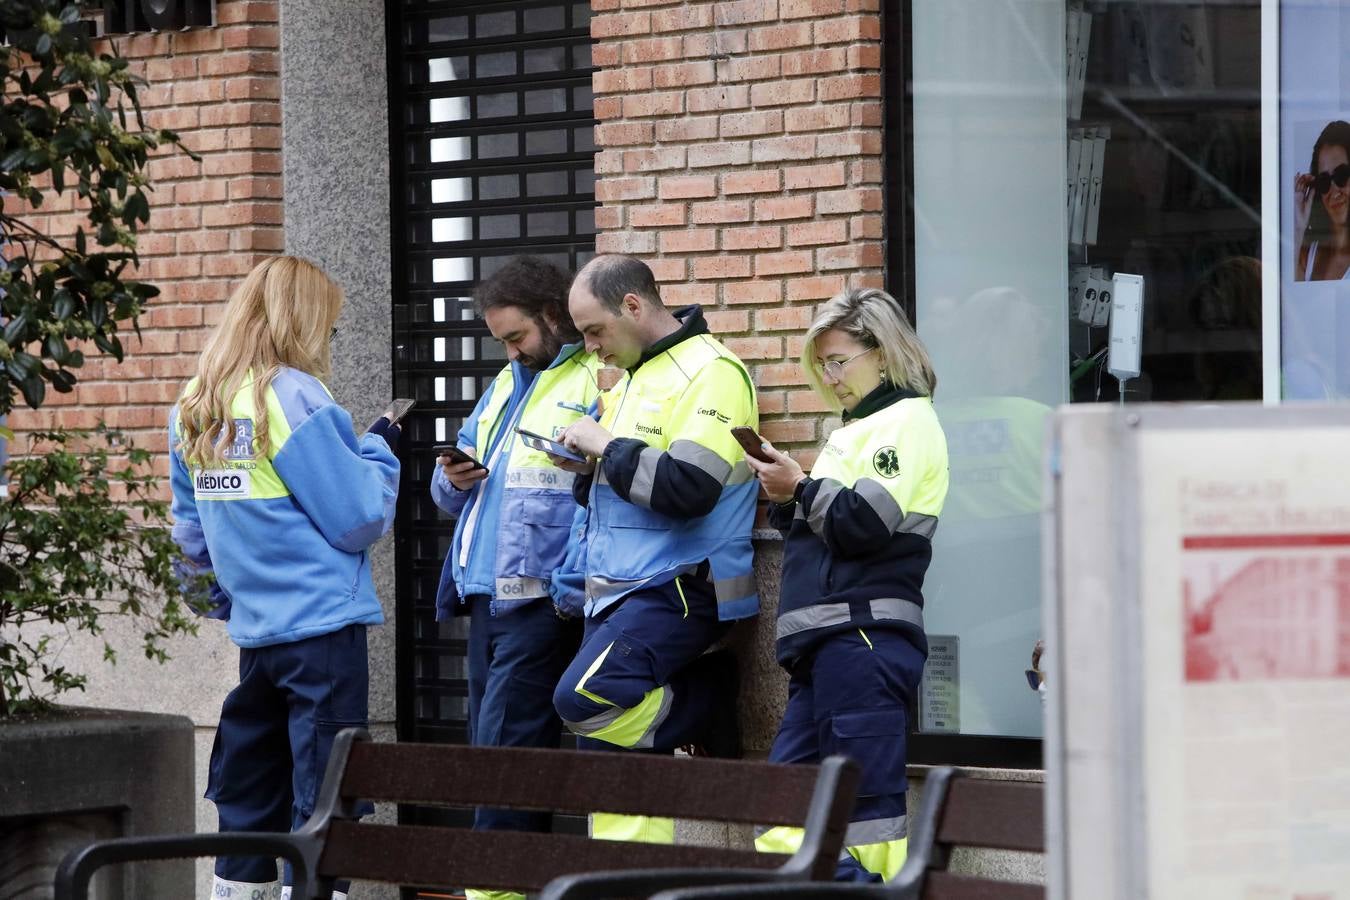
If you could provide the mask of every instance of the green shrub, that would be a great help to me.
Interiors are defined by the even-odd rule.
[[[128,275],[137,260],[137,231],[151,219],[147,164],[152,153],[167,146],[185,151],[175,133],[146,127],[137,92],[143,84],[114,49],[96,53],[88,35],[84,3],[59,0],[0,0],[0,29],[9,43],[0,46],[0,309],[0,417],[11,411],[19,398],[35,410],[47,399],[47,390],[72,391],[88,350],[123,358],[119,329],[132,327],[158,289]],[[84,677],[57,664],[57,634],[101,633],[103,616],[130,616],[142,623],[145,654],[162,661],[166,637],[196,630],[174,583],[172,563],[177,554],[148,452],[125,443],[115,431],[35,433],[8,464],[9,495],[0,499],[0,717],[48,704],[57,694],[84,686]],[[72,191],[85,218],[72,236],[55,238],[30,223],[48,198]],[[0,424],[0,441],[14,436]]]

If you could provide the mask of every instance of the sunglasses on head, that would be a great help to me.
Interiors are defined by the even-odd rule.
[[[1328,193],[1333,183],[1339,188],[1343,188],[1350,180],[1350,164],[1341,164],[1330,172],[1322,172],[1317,175],[1314,180],[1315,191],[1319,196]]]

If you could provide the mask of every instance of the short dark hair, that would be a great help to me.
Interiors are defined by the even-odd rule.
[[[494,274],[478,285],[473,295],[477,313],[481,317],[490,309],[508,306],[516,307],[536,321],[542,321],[545,313],[549,313],[559,324],[559,332],[571,342],[579,338],[568,312],[567,299],[571,276],[564,270],[542,258],[530,255],[519,255],[511,258]]]
[[[652,270],[643,262],[633,257],[619,254],[604,254],[596,257],[579,271],[577,278],[583,282],[590,292],[614,315],[621,314],[623,298],[630,293],[657,307],[664,307]]]

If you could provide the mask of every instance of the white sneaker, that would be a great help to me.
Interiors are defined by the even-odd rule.
[[[279,881],[260,883],[230,881],[214,875],[210,896],[211,900],[278,900],[281,896],[281,886]]]

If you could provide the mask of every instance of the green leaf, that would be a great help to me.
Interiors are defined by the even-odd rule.
[[[31,408],[36,409],[40,407],[45,397],[46,389],[45,383],[40,375],[34,375],[22,380],[19,385],[25,401]]]
[[[58,321],[64,321],[70,318],[76,310],[76,301],[67,288],[61,288],[55,293],[53,310]]]
[[[76,376],[63,369],[57,370],[48,370],[49,378],[54,389],[60,393],[69,393],[77,382]]]
[[[12,346],[19,344],[24,337],[29,324],[28,321],[27,313],[21,313],[9,321],[5,326],[3,332],[3,336],[6,343]]]
[[[58,363],[62,363],[69,356],[69,349],[64,339],[57,335],[49,335],[44,344],[44,350],[45,354]]]
[[[44,32],[38,39],[34,48],[34,55],[39,56],[45,56],[52,50],[52,37]]]

